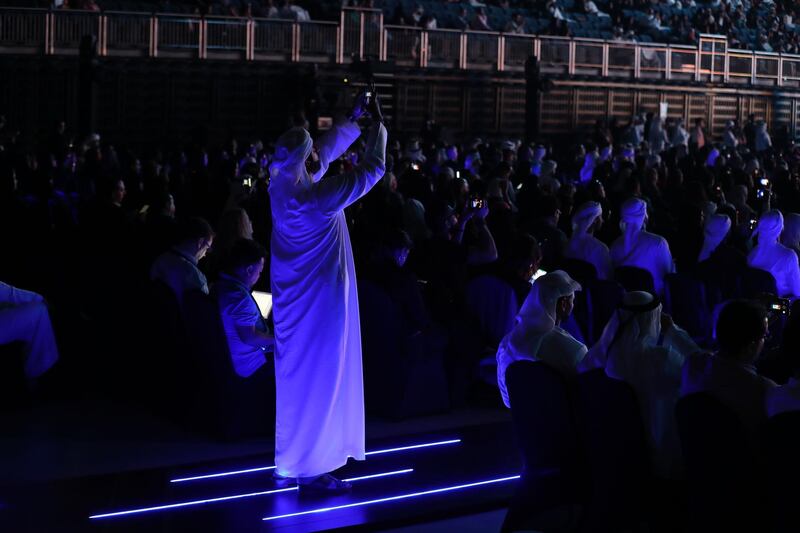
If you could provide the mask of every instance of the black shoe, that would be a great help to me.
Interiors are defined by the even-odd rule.
[[[301,494],[327,494],[331,495],[349,493],[352,488],[351,483],[336,478],[330,474],[324,474],[306,482],[299,479],[299,489]]]

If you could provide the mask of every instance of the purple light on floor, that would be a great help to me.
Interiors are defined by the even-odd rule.
[[[172,479],[169,483],[177,483],[231,476],[266,471],[277,468],[273,465],[239,470],[222,472],[183,478]],[[439,441],[399,447],[370,451],[366,452],[365,456],[393,453],[410,450],[434,447],[460,443],[462,439],[450,439],[452,440]]]
[[[301,512],[265,517],[261,520],[269,521],[292,517],[302,516],[327,512],[336,510],[345,509],[413,498],[448,492],[509,481],[519,479],[520,475],[506,477],[493,479],[441,488],[377,499],[330,507],[315,509]]]
[[[95,519],[109,518],[136,514],[180,508],[240,499],[294,491],[298,490],[297,485],[293,487],[241,494],[227,496],[207,499],[190,501],[128,510],[94,515],[88,518]],[[413,468],[381,473],[345,479],[348,482],[353,482],[404,474],[413,472]]]

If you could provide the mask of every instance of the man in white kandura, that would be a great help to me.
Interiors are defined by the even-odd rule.
[[[346,492],[351,486],[329,474],[347,463],[348,457],[365,460],[364,406],[360,328],[354,263],[344,209],[366,194],[382,178],[385,168],[386,132],[377,98],[361,93],[349,117],[340,121],[314,145],[307,130],[295,127],[278,138],[274,160],[270,166],[270,191],[273,225],[271,244],[271,277],[275,334],[276,412],[275,480],[280,486],[296,479],[302,491]],[[330,163],[342,155],[361,134],[357,121],[366,110],[371,115],[372,123],[367,132],[366,150],[362,161],[350,172],[322,179]]]

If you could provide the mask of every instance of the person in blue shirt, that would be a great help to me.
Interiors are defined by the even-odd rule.
[[[264,268],[266,251],[263,247],[253,240],[243,238],[236,241],[224,263],[218,279],[213,288],[213,294],[218,304],[234,370],[240,376],[245,378],[254,374],[266,361],[265,352],[274,350],[274,339],[251,293],[253,287],[259,279]]]

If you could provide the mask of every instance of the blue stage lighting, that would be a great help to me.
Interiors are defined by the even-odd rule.
[[[159,511],[219,502],[267,495],[286,492],[297,491],[298,486],[293,486],[287,488],[233,495],[215,498],[182,502],[157,506],[93,515],[88,518],[92,519],[110,518],[128,515]],[[345,479],[348,482],[352,482],[404,474],[413,472],[412,468]]]
[[[412,498],[466,489],[473,487],[499,483],[519,479],[520,475],[506,477],[487,480],[418,492],[377,499],[330,507],[316,509],[300,512],[266,517],[261,520],[265,521],[278,520],[278,519],[322,513],[336,510],[345,509]]]
[[[263,471],[274,470],[276,467],[272,465],[239,470],[222,472],[197,476],[173,479],[169,481],[172,483],[176,483],[224,477]],[[461,443],[461,439],[452,439],[450,440],[440,441],[420,444],[391,448],[366,452],[366,456],[392,453],[410,450]]]

